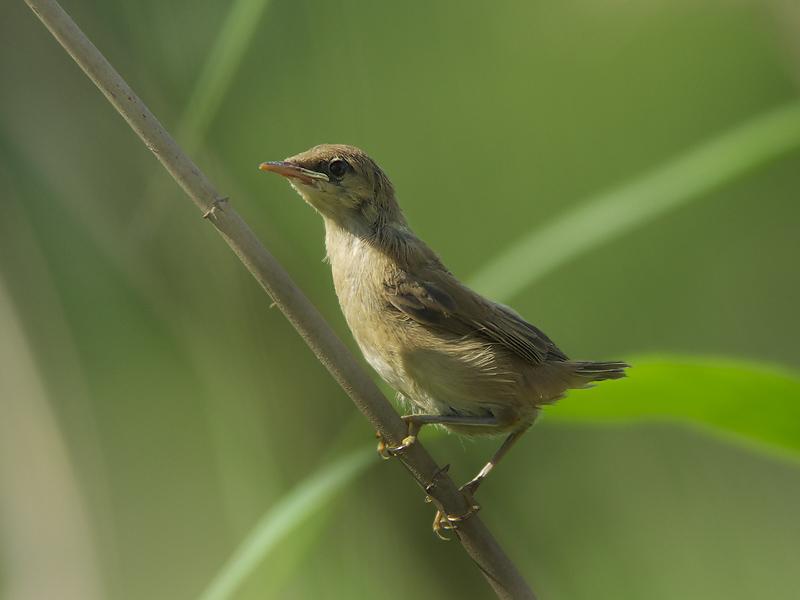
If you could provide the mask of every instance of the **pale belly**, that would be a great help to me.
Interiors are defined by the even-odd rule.
[[[413,405],[412,413],[423,414],[486,418],[495,417],[503,424],[499,429],[506,430],[523,420],[532,422],[536,413],[536,406],[525,398],[518,377],[487,352],[485,348],[476,344],[474,348],[458,348],[458,352],[427,348],[406,349],[402,352],[373,347],[362,342],[361,347],[366,360],[380,375],[383,379]]]
[[[365,345],[361,345],[362,353],[369,364],[381,377],[384,381],[397,391],[405,395],[411,392],[407,384],[410,378],[399,365],[394,365],[385,357],[383,353]]]

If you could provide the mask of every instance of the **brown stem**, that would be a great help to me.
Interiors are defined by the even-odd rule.
[[[288,274],[260,242],[248,226],[180,147],[133,91],[55,0],[26,0],[27,4],[127,122],[213,225],[303,338],[318,358],[370,422],[391,445],[399,444],[405,434],[405,426],[391,405],[316,309],[293,282]],[[520,573],[479,518],[475,516],[465,521],[458,530],[458,538],[500,598],[526,599],[535,597]],[[402,462],[420,486],[425,487],[439,474],[430,493],[438,507],[448,514],[463,514],[469,508],[466,500],[446,474],[440,474],[437,464],[418,442],[402,455]]]

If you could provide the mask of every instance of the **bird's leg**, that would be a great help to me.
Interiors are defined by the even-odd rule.
[[[388,459],[401,454],[416,442],[417,435],[423,426],[429,424],[456,425],[495,426],[499,423],[494,417],[478,417],[466,416],[413,414],[400,417],[407,425],[407,435],[398,446],[388,446],[379,432],[375,434],[379,441],[377,451],[382,458]]]
[[[460,490],[469,498],[473,495],[484,480],[493,469],[507,453],[518,439],[527,431],[528,427],[526,427],[510,434],[489,461],[478,473],[472,480],[461,486]]]
[[[440,538],[447,541],[451,539],[444,534],[445,530],[456,530],[462,522],[480,510],[480,506],[474,499],[474,494],[482,482],[496,465],[528,428],[527,427],[510,434],[490,460],[473,479],[459,488],[467,500],[469,507],[462,515],[451,515],[445,514],[441,511],[437,511],[433,524],[433,531]]]
[[[401,417],[408,425],[407,435],[398,446],[387,446],[379,433],[378,453],[385,459],[397,456],[405,451],[416,442],[416,438],[421,428],[427,424],[458,425],[496,427],[499,423],[495,417],[485,417],[438,415],[406,415]],[[433,530],[436,535],[445,540],[451,539],[441,533],[445,530],[454,530],[458,528],[459,524],[480,510],[480,506],[474,501],[473,495],[482,481],[522,434],[527,428],[510,434],[492,458],[471,481],[460,488],[470,506],[464,513],[456,515],[446,514],[437,509],[433,524]],[[430,492],[435,486],[438,475],[445,471],[446,467],[434,475],[434,480],[426,486],[426,491]]]
[[[416,442],[416,437],[422,426],[430,424],[453,425],[466,425],[480,427],[496,427],[499,423],[495,417],[486,417],[447,415],[406,415],[401,418],[408,424],[408,434],[398,446],[392,447],[387,446],[379,434],[378,453],[386,459],[396,456],[404,451]],[[446,514],[438,509],[433,524],[433,530],[435,534],[445,541],[450,539],[441,532],[445,530],[456,530],[459,524],[480,510],[480,506],[476,503],[468,489],[465,493],[469,504],[468,510],[461,514],[455,515]],[[435,474],[432,481],[425,488],[429,494],[435,486],[438,476],[445,472],[448,467],[444,467]],[[430,501],[432,497],[428,496],[425,501]]]

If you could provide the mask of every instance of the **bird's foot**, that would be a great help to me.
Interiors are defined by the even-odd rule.
[[[380,432],[376,432],[376,437],[378,440],[377,451],[380,456],[385,460],[401,455],[411,446],[416,442],[416,435],[407,435],[398,446],[391,446],[387,444]]]
[[[386,460],[401,455],[416,442],[418,433],[422,425],[416,422],[414,415],[407,415],[400,417],[407,426],[407,434],[398,446],[391,446],[387,445],[380,432],[376,432],[376,436],[379,441],[377,449],[379,455]]]
[[[472,481],[459,488],[467,501],[468,509],[464,512],[457,515],[446,514],[441,510],[437,510],[432,527],[434,533],[441,539],[449,542],[452,538],[444,534],[445,531],[454,531],[458,529],[462,523],[481,509],[480,505],[475,501],[473,496],[472,491],[469,487]],[[436,471],[432,482],[426,486],[426,491],[430,492],[435,485],[436,478],[449,469],[449,464]],[[431,502],[432,498],[428,495],[425,502]]]
[[[444,533],[446,531],[454,531],[458,529],[462,523],[479,511],[481,507],[474,500],[470,494],[465,494],[469,504],[468,509],[463,513],[456,515],[447,514],[440,510],[437,510],[432,526],[434,534],[444,541],[449,541],[453,539]]]

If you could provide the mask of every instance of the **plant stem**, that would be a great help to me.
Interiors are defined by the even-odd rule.
[[[306,342],[324,366],[388,443],[397,444],[405,435],[405,426],[391,405],[317,310],[293,282],[287,272],[263,246],[249,227],[175,141],[133,91],[55,0],[25,0],[28,5],[58,41],[122,116],[217,230]],[[464,522],[457,534],[464,548],[480,569],[500,598],[534,598],[533,593],[520,573],[479,518],[474,516]],[[422,445],[417,442],[400,459],[422,488],[432,481],[439,468]],[[463,514],[468,508],[466,500],[449,477],[442,473],[430,493],[437,507],[449,514]]]

